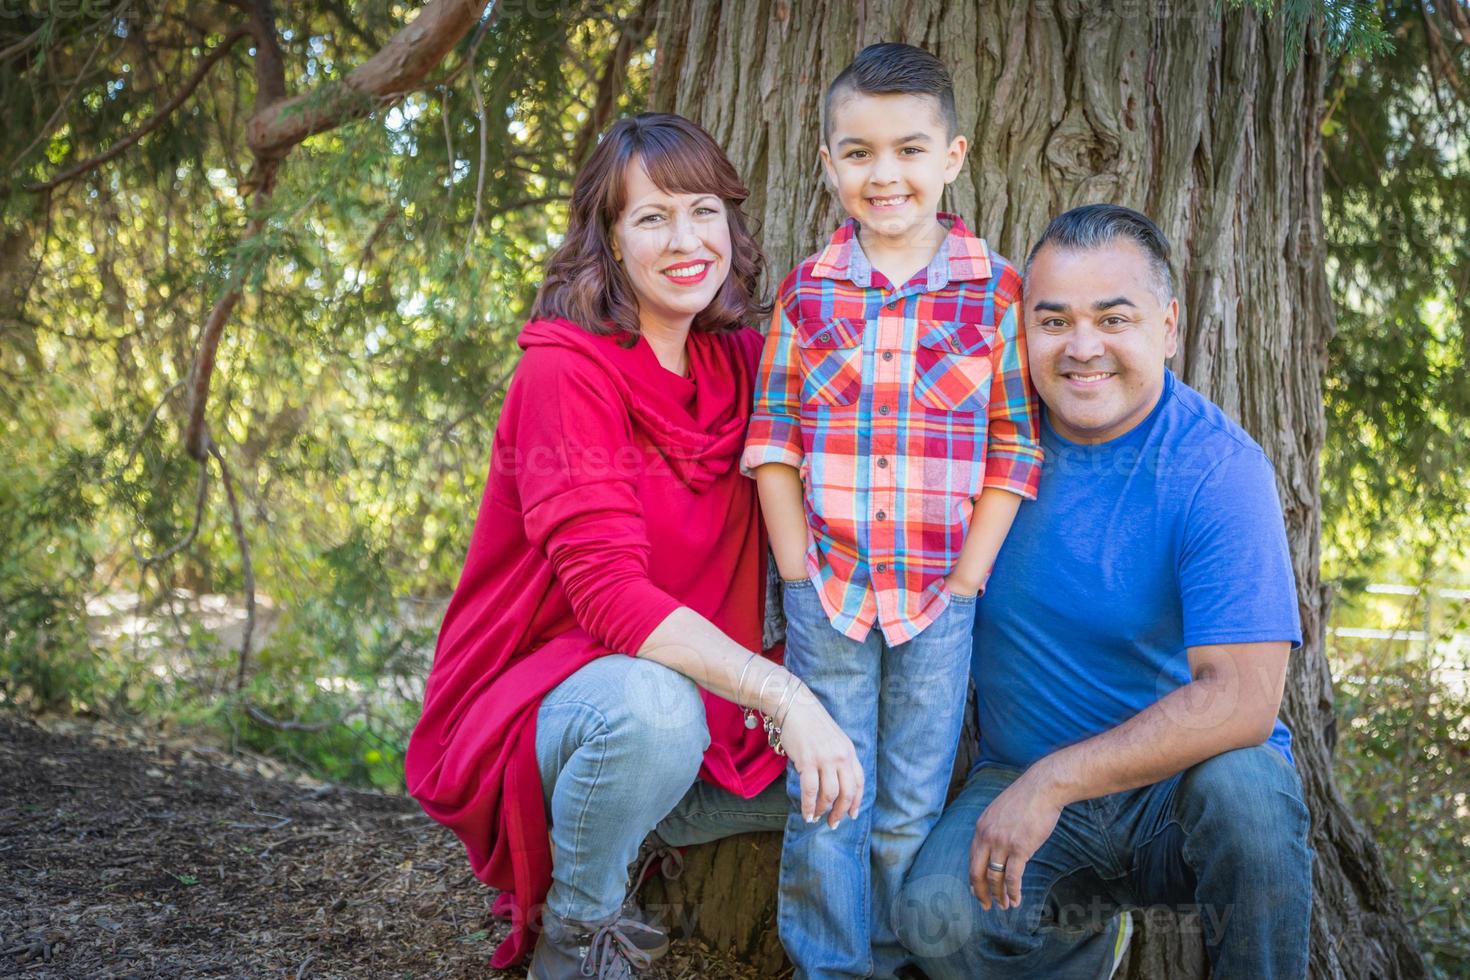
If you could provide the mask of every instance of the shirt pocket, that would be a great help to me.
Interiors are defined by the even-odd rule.
[[[831,406],[847,406],[855,403],[861,393],[864,320],[843,318],[821,319],[813,318],[800,320],[797,326],[797,342],[802,364],[802,401],[804,405]]]
[[[916,402],[931,410],[950,413],[979,413],[987,410],[992,378],[991,357],[995,328],[989,325],[944,321],[920,321],[915,359],[916,372],[913,393]]]

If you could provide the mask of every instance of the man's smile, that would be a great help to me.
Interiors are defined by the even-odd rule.
[[[1099,385],[1117,376],[1112,372],[1095,372],[1062,372],[1062,376],[1074,385],[1084,387],[1091,387]]]

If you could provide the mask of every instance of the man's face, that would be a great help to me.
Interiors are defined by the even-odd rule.
[[[1101,443],[1123,435],[1146,418],[1161,397],[1166,359],[1176,351],[1178,302],[1161,296],[1162,287],[1143,249],[1130,240],[1120,238],[1090,250],[1066,250],[1047,245],[1034,257],[1024,290],[1025,318],[1031,376],[1057,433],[1076,443]]]
[[[845,211],[859,222],[865,231],[897,245],[930,235],[944,187],[955,179],[964,160],[967,143],[963,136],[949,137],[936,96],[847,92],[833,100],[828,141],[819,151],[827,174]]]

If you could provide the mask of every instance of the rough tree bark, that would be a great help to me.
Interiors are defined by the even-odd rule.
[[[1317,853],[1310,971],[1316,978],[1418,977],[1426,972],[1372,841],[1348,810],[1332,779],[1333,692],[1322,644],[1329,597],[1319,578],[1320,454],[1324,437],[1322,381],[1334,319],[1324,272],[1319,119],[1326,61],[1317,36],[1289,39],[1284,21],[1237,10],[1223,15],[1214,0],[1189,3],[1002,2],[779,0],[690,4],[663,0],[656,25],[658,56],[652,103],[700,121],[727,150],[753,191],[748,210],[759,219],[773,280],[816,247],[841,216],[822,184],[816,151],[823,86],[868,42],[901,39],[936,52],[954,71],[961,129],[972,137],[970,161],[946,202],[1004,254],[1018,260],[1052,214],[1085,202],[1114,201],[1142,209],[1157,219],[1173,242],[1183,308],[1181,348],[1171,367],[1247,427],[1275,463],[1297,578],[1306,645],[1293,659],[1283,714],[1294,733]],[[774,839],[740,838],[695,851],[687,877],[662,897],[680,906],[696,932],[773,970],[781,961],[774,928],[771,874]],[[1197,976],[1203,962],[1197,934],[1149,915],[1128,971],[1131,976]]]

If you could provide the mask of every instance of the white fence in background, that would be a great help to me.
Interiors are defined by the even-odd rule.
[[[1470,626],[1470,589],[1419,587],[1395,583],[1373,583],[1364,588],[1369,595],[1397,598],[1406,602],[1418,599],[1420,606],[1411,626],[1408,609],[1392,624],[1381,621],[1374,627],[1329,626],[1327,632],[1331,637],[1374,640],[1404,644],[1404,657],[1422,658],[1433,675],[1466,700],[1470,700],[1470,634],[1463,627]]]
[[[1453,605],[1470,601],[1470,589],[1430,588],[1427,593],[1419,629],[1391,628],[1329,627],[1328,634],[1342,637],[1391,640],[1426,644],[1435,639],[1449,640],[1455,645],[1470,641],[1470,632],[1452,631],[1438,638],[1435,633],[1436,613],[1439,607],[1437,600],[1443,600]],[[1426,592],[1419,587],[1393,583],[1373,583],[1364,588],[1367,594],[1415,598]]]

